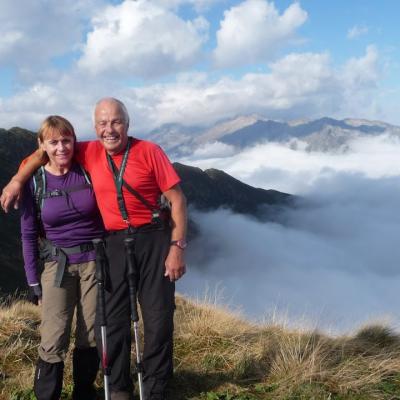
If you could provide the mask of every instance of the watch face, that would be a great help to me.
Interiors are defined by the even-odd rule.
[[[175,245],[180,248],[183,249],[185,249],[187,247],[187,243],[186,240],[182,239],[178,240],[175,240],[171,242],[171,245]]]
[[[178,247],[182,248],[180,249],[185,249],[187,246],[187,242],[185,240],[181,239],[182,240],[178,240],[177,243]]]

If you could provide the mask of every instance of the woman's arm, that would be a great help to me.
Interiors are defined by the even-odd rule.
[[[29,287],[30,286],[40,285],[40,278],[38,272],[37,264],[39,255],[38,245],[39,229],[39,223],[37,216],[36,208],[33,190],[33,185],[28,181],[23,188],[23,198],[21,206],[21,232],[23,251],[24,264],[25,272]]]

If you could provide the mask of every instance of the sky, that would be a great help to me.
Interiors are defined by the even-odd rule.
[[[126,103],[132,119],[132,132],[144,136],[150,131],[166,123],[204,126],[239,115],[256,113],[271,119],[287,120],[323,117],[376,119],[395,124],[400,124],[397,106],[400,102],[399,46],[400,40],[397,20],[400,10],[400,4],[397,0],[367,1],[360,0],[327,2],[318,0],[291,1],[243,0],[97,0],[57,1],[1,0],[0,5],[0,121],[3,128],[15,126],[35,130],[48,114],[60,114],[70,119],[81,138],[93,137],[92,110],[96,101],[103,96],[114,96]]]

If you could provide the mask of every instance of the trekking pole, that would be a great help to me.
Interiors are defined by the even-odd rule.
[[[99,314],[99,321],[101,329],[101,334],[102,352],[101,359],[104,381],[105,400],[110,400],[110,393],[109,382],[110,370],[108,365],[107,348],[107,323],[105,305],[105,270],[104,272],[106,258],[104,248],[104,243],[102,239],[94,239],[93,242],[96,254],[96,276],[98,288],[98,299],[97,310]]]
[[[140,400],[145,400],[144,396],[143,383],[143,368],[141,360],[141,356],[139,342],[139,330],[138,332],[139,324],[139,317],[137,307],[137,271],[135,266],[134,257],[134,248],[135,242],[133,238],[125,238],[124,241],[127,259],[128,272],[127,276],[128,280],[131,311],[131,319],[133,323],[135,341],[136,355],[136,367],[138,376],[138,380]]]

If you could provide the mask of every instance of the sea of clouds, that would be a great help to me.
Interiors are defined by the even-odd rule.
[[[206,214],[192,210],[192,216],[199,225],[202,234],[190,244],[188,255],[189,273],[178,283],[178,291],[201,299],[206,293],[214,295],[234,309],[240,308],[246,317],[259,321],[270,320],[271,316],[294,326],[305,325],[335,332],[350,331],[369,321],[388,321],[395,328],[399,328],[400,247],[398,243],[400,230],[400,166],[398,160],[400,145],[398,138],[383,135],[376,137],[362,138],[352,141],[347,152],[337,153],[307,152],[300,143],[296,150],[289,144],[269,143],[238,152],[221,144],[207,145],[182,162],[204,168],[219,168],[248,184],[266,189],[274,189],[298,195],[298,207],[285,212],[280,218],[281,223],[263,223],[242,215],[233,214],[225,209]]]

